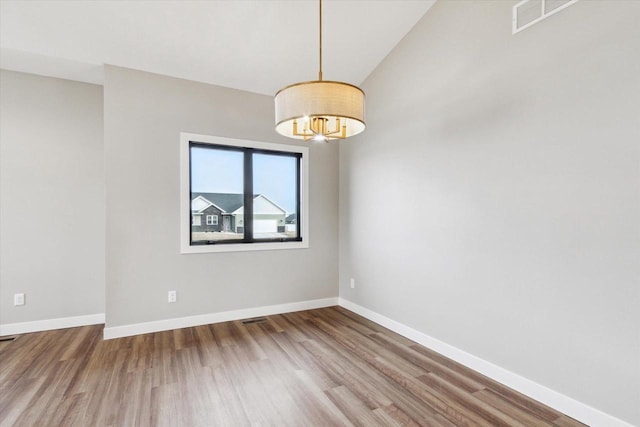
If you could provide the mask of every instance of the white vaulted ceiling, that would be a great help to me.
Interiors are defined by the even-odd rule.
[[[318,66],[318,2],[314,0],[188,0],[179,1],[75,0],[68,1],[46,0],[0,0],[0,68],[96,83],[101,83],[102,64],[109,64],[270,95],[287,84],[317,79]],[[436,0],[325,0],[323,4],[324,36],[324,79],[339,80],[359,85],[427,11]]]

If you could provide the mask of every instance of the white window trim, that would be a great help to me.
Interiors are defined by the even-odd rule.
[[[268,250],[297,249],[304,249],[309,247],[309,187],[308,181],[309,161],[309,151],[308,147],[270,143],[258,141],[245,140],[181,132],[180,137],[180,237],[180,253],[184,254]],[[302,154],[300,165],[300,215],[302,220],[301,229],[302,241],[245,243],[210,245],[190,245],[191,222],[190,217],[191,213],[189,185],[189,141],[207,144],[213,144],[263,149],[297,153]]]

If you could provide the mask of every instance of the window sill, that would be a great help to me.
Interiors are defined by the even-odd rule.
[[[299,249],[305,249],[309,248],[308,241],[292,241],[290,242],[275,242],[253,243],[222,244],[202,245],[182,245],[179,253],[184,254],[213,253],[228,252],[238,252],[251,251],[274,250]]]

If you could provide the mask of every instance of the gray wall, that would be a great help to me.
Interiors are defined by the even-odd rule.
[[[102,90],[100,86],[1,70],[0,75],[0,324],[5,324],[104,313],[104,257],[105,253],[102,104]],[[13,293],[26,293],[26,306],[13,307]]]
[[[338,241],[337,232],[338,210],[338,149],[336,144],[313,144],[310,150],[310,249],[180,255],[179,250],[179,137],[180,131],[219,136],[291,144],[291,140],[278,136],[274,130],[272,97],[109,66],[105,70],[104,99],[104,124],[106,179],[106,327],[111,327],[172,318],[338,296]],[[178,291],[178,303],[167,304],[167,291],[171,289]]]
[[[340,296],[619,418],[640,425],[640,229],[640,1],[583,1],[514,36],[510,30],[512,1],[439,1],[423,18],[366,81],[368,127],[365,133],[340,146]],[[395,226],[389,226],[388,212],[395,213]],[[356,289],[349,289],[349,277],[356,278]]]

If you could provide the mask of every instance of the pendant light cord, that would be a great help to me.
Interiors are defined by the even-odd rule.
[[[319,81],[322,81],[322,0],[319,0]]]

